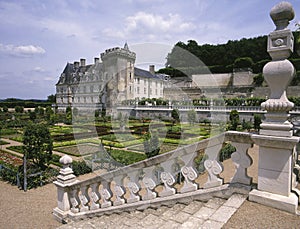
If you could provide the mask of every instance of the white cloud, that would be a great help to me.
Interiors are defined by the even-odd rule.
[[[34,55],[38,55],[45,54],[46,52],[42,47],[33,45],[22,45],[18,46],[10,44],[6,45],[0,43],[0,52],[11,55],[21,57],[29,57]]]
[[[157,15],[149,13],[143,12],[139,12],[134,15],[135,16],[130,16],[126,18],[127,24],[127,30],[130,31],[138,30],[143,29],[148,30],[151,32],[174,32],[180,33],[189,30],[194,29],[195,27],[192,23],[183,21],[183,19],[177,14],[169,14],[165,16]]]
[[[164,40],[168,40],[175,36],[173,35],[179,36],[193,31],[197,27],[191,22],[186,21],[178,14],[173,14],[161,15],[150,13],[140,11],[133,15],[125,18],[125,23],[122,28],[111,27],[103,30],[102,33],[105,36],[118,39],[132,39],[145,42],[154,41],[158,42]]]

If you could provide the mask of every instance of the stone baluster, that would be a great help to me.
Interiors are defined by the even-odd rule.
[[[155,168],[153,165],[152,167],[148,167],[144,169],[143,170],[145,174],[142,180],[146,189],[146,194],[141,198],[144,200],[148,200],[153,199],[157,197],[157,193],[154,191],[153,190],[155,189],[157,181],[156,183],[156,181],[154,173]]]
[[[114,191],[116,198],[116,199],[113,204],[115,205],[115,206],[124,204],[125,202],[125,201],[124,197],[123,197],[126,192],[125,188],[123,186],[124,175],[120,176],[118,176],[114,178],[115,184]]]
[[[185,155],[181,157],[185,164],[186,165],[181,168],[181,172],[184,177],[185,178],[183,187],[180,190],[181,193],[189,192],[194,191],[198,189],[198,184],[195,183],[195,179],[198,177],[198,173],[196,169],[193,167],[194,161],[193,163],[195,156],[196,158],[196,152],[194,153]]]
[[[65,155],[59,159],[60,163],[64,166],[60,169],[57,179],[57,181],[53,181],[57,188],[57,206],[53,211],[53,213],[55,217],[58,221],[63,222],[67,215],[70,210],[70,206],[69,197],[68,187],[78,182],[78,181],[73,173],[73,169],[69,166],[72,164],[72,159],[69,155]]]
[[[161,180],[164,184],[163,190],[159,193],[159,196],[163,197],[173,195],[176,193],[176,189],[172,186],[174,185],[176,180],[172,174],[173,173],[172,168],[173,164],[175,163],[174,159],[173,159],[160,163],[164,170],[161,174]]]
[[[251,166],[252,164],[252,160],[248,153],[249,148],[250,148],[254,145],[252,144],[242,143],[232,142],[231,145],[233,145],[236,149],[236,150],[231,156],[231,158],[234,163],[236,167],[236,171],[234,176],[231,180],[231,183],[239,183],[249,185],[252,183],[252,178],[247,175],[247,168]]]
[[[102,188],[100,190],[100,194],[102,198],[102,201],[101,208],[106,208],[112,206],[112,202],[110,200],[111,196],[112,198],[112,193],[110,189],[110,182],[105,180],[103,181],[102,182]]]
[[[70,198],[71,206],[71,211],[74,213],[76,213],[80,211],[79,204],[80,204],[79,193],[79,189],[75,188],[76,189],[71,190]]]
[[[89,208],[88,204],[90,200],[89,196],[88,195],[88,190],[89,186],[85,186],[80,188],[80,193],[79,198],[81,203],[80,208],[80,212],[85,212],[89,210]]]
[[[140,172],[139,170],[134,170],[128,173],[129,181],[128,183],[127,183],[130,194],[129,198],[127,199],[127,203],[131,203],[140,201],[140,197],[138,193],[140,190],[139,180]]]
[[[100,201],[100,196],[99,189],[100,183],[95,183],[91,185],[92,190],[91,193],[91,204],[90,208],[91,210],[95,210],[100,208],[99,199]]]
[[[223,184],[223,180],[219,177],[219,174],[223,171],[223,167],[221,163],[219,161],[219,153],[222,147],[222,142],[214,142],[219,140],[218,139],[211,139],[211,146],[209,146],[205,149],[205,153],[208,157],[208,159],[204,161],[204,166],[208,173],[208,179],[206,183],[204,184],[204,188],[210,188],[219,186]]]

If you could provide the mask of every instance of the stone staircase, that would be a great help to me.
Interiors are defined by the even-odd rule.
[[[91,219],[74,222],[59,227],[60,229],[93,228],[121,228],[126,229],[133,228],[137,229],[141,228],[146,229],[159,228],[163,229],[178,228],[186,229],[201,228],[221,228],[230,218],[242,204],[246,199],[248,195],[240,194],[233,194],[228,200],[216,197],[212,198],[207,201],[194,200],[189,203],[178,203],[167,206],[161,206],[157,208],[148,208],[144,210],[133,210],[129,212],[124,212],[107,214],[97,217]]]

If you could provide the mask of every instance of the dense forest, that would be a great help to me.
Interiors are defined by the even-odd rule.
[[[208,44],[200,45],[194,40],[190,40],[185,43],[181,41],[175,44],[175,45],[167,57],[166,67],[159,70],[159,73],[164,73],[170,75],[172,77],[211,72],[214,73],[227,73],[239,68],[251,68],[254,73],[261,73],[264,65],[272,59],[267,52],[267,36],[261,36],[259,37],[246,39],[246,38],[239,40],[229,40],[226,44],[212,45]],[[289,58],[296,68],[300,70],[300,32],[293,32],[295,41],[294,52]]]

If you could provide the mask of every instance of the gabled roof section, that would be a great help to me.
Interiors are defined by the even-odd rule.
[[[135,67],[134,70],[134,75],[137,76],[141,77],[148,78],[160,79],[161,78],[156,75],[151,74],[150,72],[142,69],[138,68]]]
[[[92,72],[92,71],[94,67],[94,70],[98,71],[102,68],[102,64],[100,63],[76,67],[73,63],[67,63],[61,75],[57,84],[70,84],[74,83],[74,78],[76,78],[76,81],[79,82],[86,72]]]

